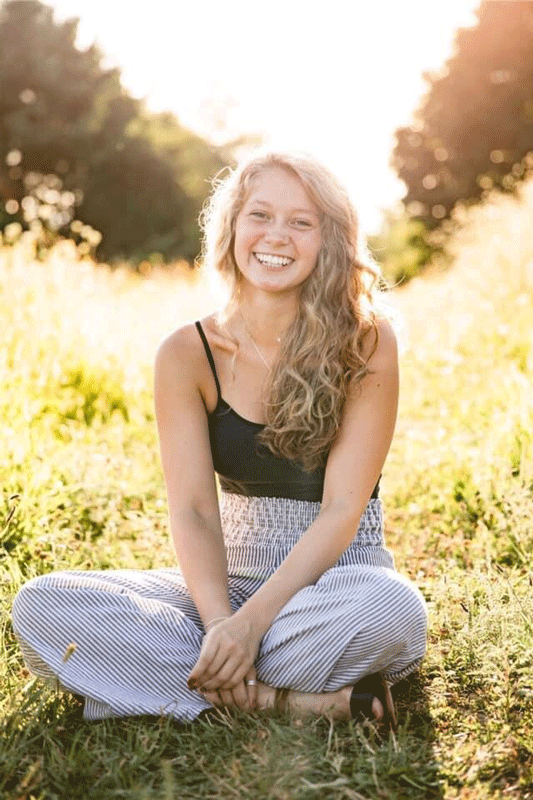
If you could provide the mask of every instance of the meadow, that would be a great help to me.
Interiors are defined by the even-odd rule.
[[[0,797],[19,800],[92,799],[157,800],[253,798],[275,800],[384,800],[533,798],[533,237],[533,180],[514,198],[495,193],[479,206],[459,212],[445,259],[388,297],[403,323],[401,404],[397,431],[384,472],[382,492],[387,514],[386,537],[399,569],[417,582],[427,600],[430,617],[428,654],[420,672],[394,689],[401,721],[398,732],[381,742],[370,727],[318,719],[303,723],[281,715],[226,715],[182,729],[166,718],[83,722],[79,700],[40,685],[25,668],[11,630],[9,611],[17,587],[31,576],[56,569],[172,566],[175,562],[168,535],[165,491],[159,462],[152,396],[152,362],[159,340],[177,325],[208,313],[216,306],[217,288],[182,265],[140,276],[120,267],[113,270],[76,257],[68,242],[57,245],[43,264],[33,259],[30,240],[0,250],[0,486],[0,566],[2,638],[0,722]]]

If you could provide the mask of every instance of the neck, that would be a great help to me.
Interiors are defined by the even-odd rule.
[[[285,297],[273,296],[265,293],[253,295],[242,293],[238,306],[238,310],[243,317],[250,332],[258,344],[266,348],[277,348],[279,342],[295,318],[297,311],[297,306],[294,297]]]

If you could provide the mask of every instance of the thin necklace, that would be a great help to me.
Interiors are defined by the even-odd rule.
[[[272,366],[267,360],[263,353],[259,347],[248,326],[244,316],[240,308],[238,308],[239,314],[242,320],[248,336],[250,339],[260,357],[268,370],[271,370]],[[281,336],[276,338],[278,343],[279,343],[281,339]]]

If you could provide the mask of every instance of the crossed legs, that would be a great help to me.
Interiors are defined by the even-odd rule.
[[[197,613],[177,571],[167,570],[144,571],[121,570],[117,571],[52,573],[27,583],[17,597],[13,609],[14,626],[30,669],[46,678],[54,677],[63,687],[86,697],[85,717],[89,719],[140,714],[166,714],[188,722],[213,705],[209,698],[187,688],[186,679],[198,656],[203,635]],[[259,687],[259,707],[271,707],[275,700],[275,687],[288,688],[286,706],[296,714],[327,713],[336,717],[349,716],[351,686],[367,674],[380,672],[392,683],[415,669],[424,654],[426,617],[423,602],[414,587],[391,569],[356,567],[328,571],[317,583],[298,592],[282,610],[264,637],[256,664]],[[231,603],[237,609],[258,586],[257,580],[240,578],[230,584]],[[376,720],[384,711],[378,699],[371,706]]]

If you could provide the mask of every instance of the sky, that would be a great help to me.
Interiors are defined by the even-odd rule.
[[[427,87],[422,72],[438,72],[452,53],[456,28],[473,26],[479,0],[404,0],[399,4],[388,0],[323,0],[319,3],[297,0],[271,0],[254,3],[249,0],[205,0],[194,2],[154,0],[141,4],[98,0],[44,0],[53,9],[56,20],[79,17],[77,47],[84,48],[95,42],[105,55],[104,66],[119,66],[124,87],[135,97],[142,97],[151,111],[171,110],[185,126],[218,144],[243,133],[260,134],[267,146],[295,148],[316,155],[337,174],[347,187],[358,210],[363,228],[369,233],[379,230],[383,209],[392,208],[405,193],[405,186],[389,167],[395,129],[408,123]]]

